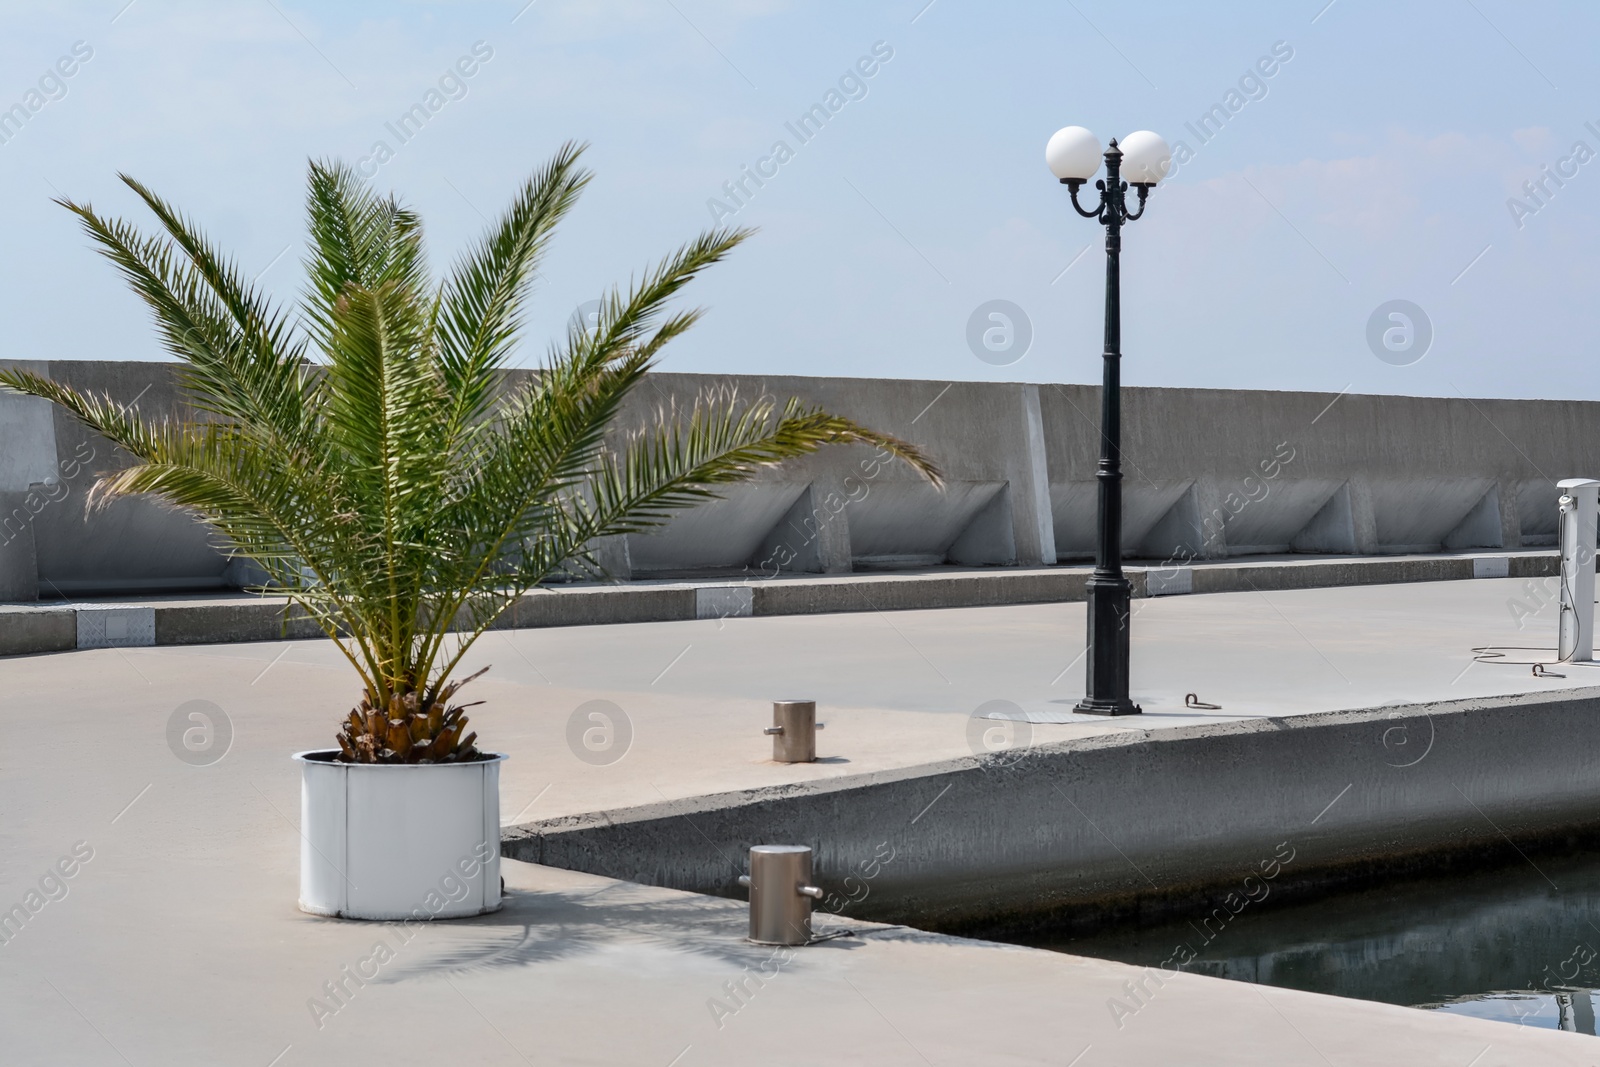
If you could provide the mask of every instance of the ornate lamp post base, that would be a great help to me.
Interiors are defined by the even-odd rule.
[[[1074,713],[1079,714],[1113,716],[1142,714],[1142,707],[1126,699],[1108,701],[1103,704],[1091,698],[1085,698],[1073,708]]]
[[[1120,574],[1102,574],[1097,572],[1087,580],[1086,595],[1088,612],[1087,629],[1089,633],[1086,696],[1074,709],[1075,713],[1113,716],[1139,714],[1142,709],[1129,698],[1130,629],[1128,623],[1131,601],[1131,584]]]

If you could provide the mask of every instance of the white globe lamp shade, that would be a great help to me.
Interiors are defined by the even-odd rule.
[[[1102,148],[1096,137],[1087,129],[1077,126],[1068,126],[1057,131],[1048,141],[1045,156],[1052,173],[1060,180],[1087,180],[1097,172],[1101,163]]]
[[[1172,153],[1163,138],[1151,131],[1141,130],[1130,134],[1118,143],[1123,155],[1121,166],[1121,177],[1130,183],[1155,184],[1165,178],[1170,168]]]

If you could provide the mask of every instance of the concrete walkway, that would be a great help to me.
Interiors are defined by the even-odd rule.
[[[468,667],[493,666],[466,691],[487,704],[469,712],[486,743],[513,756],[503,771],[503,818],[508,823],[777,783],[918,765],[972,753],[968,717],[996,699],[1044,716],[1062,717],[1083,693],[1083,607],[1080,603],[957,610],[718,620],[497,632],[478,642]],[[1078,716],[1072,724],[1035,726],[1033,741],[1277,715],[1600,685],[1600,669],[1561,668],[1566,677],[1535,678],[1514,660],[1553,659],[1555,604],[1523,617],[1547,583],[1510,579],[1149,599],[1134,604],[1134,693],[1146,714],[1120,720]],[[44,729],[29,759],[54,763],[49,744],[64,735],[91,748],[96,781],[114,773],[115,745],[144,744],[164,756],[166,721],[184,701],[205,699],[231,718],[236,750],[217,771],[247,760],[285,788],[273,797],[291,811],[299,796],[288,752],[331,745],[335,723],[357,697],[350,667],[327,641],[290,641],[265,644],[111,649],[0,659],[0,686],[10,696],[0,714],[12,746]],[[819,700],[819,763],[781,766],[770,761],[770,700],[797,697]],[[569,743],[569,726],[598,744],[608,740],[585,704],[610,701],[610,747],[580,761]],[[1479,662],[1473,647],[1542,645],[1544,652],[1508,650],[1507,660]],[[1185,710],[1188,691],[1222,709]],[[55,709],[37,721],[26,713],[40,705]]]
[[[407,940],[393,927],[315,919],[286,908],[294,846],[269,847],[250,862],[242,850],[205,858],[151,854],[158,823],[197,832],[204,815],[180,816],[158,802],[126,816],[76,878],[73,890],[0,951],[0,1015],[7,1064],[162,1065],[540,1064],[646,1065],[650,1067],[765,1064],[980,1065],[1357,1065],[1465,1067],[1592,1064],[1595,1038],[1186,975],[1158,980],[1127,965],[819,918],[818,930],[856,927],[859,935],[789,952],[743,943],[744,911],[737,903],[506,862],[511,902],[497,915],[428,927]],[[381,943],[394,954],[363,984],[349,977]],[[1116,1023],[1111,1003],[1139,1005]]]
[[[513,903],[497,916],[428,929],[318,1027],[308,1003],[389,935],[372,926],[313,919],[296,912],[298,780],[289,752],[323,744],[354,694],[347,666],[323,643],[97,650],[1,660],[0,909],[24,900],[75,847],[92,852],[20,931],[0,948],[0,1031],[4,1062],[96,1064],[536,1063],[996,1063],[1105,1064],[1578,1064],[1600,1059],[1592,1039],[1187,976],[1168,981],[1119,1030],[1107,1002],[1139,974],[1120,965],[897,931],[807,948],[719,1026],[709,1003],[747,968],[757,972],[771,951],[743,945],[741,905],[507,862]],[[1027,709],[1058,709],[1081,693],[1082,605],[737,619],[491,634],[474,655],[495,669],[476,684],[474,721],[492,747],[508,752],[501,816],[506,823],[765,784],[925,763],[969,752],[968,715],[987,700],[1008,699]],[[1553,645],[1553,606],[1521,621],[1509,605],[1532,602],[1522,580],[1479,581],[1143,600],[1134,623],[1137,693],[1149,713],[1136,723],[1095,721],[1036,727],[1040,739],[1198,721],[1181,703],[1188,690],[1224,707],[1210,716],[1279,714],[1593,684],[1581,668],[1562,679],[1533,679],[1525,667],[1473,662],[1474,645]],[[766,699],[810,695],[823,703],[825,763],[796,767],[767,762]],[[585,762],[568,743],[569,724],[594,699],[613,703],[629,725]],[[232,731],[228,746],[180,760],[168,734],[198,700]]]

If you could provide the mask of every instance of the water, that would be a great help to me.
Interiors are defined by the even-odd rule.
[[[1402,881],[1302,903],[1246,902],[1235,896],[1236,915],[1218,901],[1219,913],[1200,910],[1190,918],[1137,928],[1120,927],[1075,937],[1043,931],[1019,940],[1037,947],[1155,967],[1195,954],[1182,971],[1533,1026],[1596,1034],[1596,991],[1600,989],[1600,854],[1564,859],[1539,858],[1515,867],[1489,872]]]

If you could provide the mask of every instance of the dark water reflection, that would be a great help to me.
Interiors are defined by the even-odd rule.
[[[1042,930],[1024,941],[1032,946],[1155,967],[1187,955],[1179,946],[1191,948],[1195,957],[1180,969],[1187,972],[1537,1026],[1595,1034],[1595,991],[1600,988],[1600,854],[1562,860],[1545,857],[1500,871],[1394,883],[1319,900],[1274,907],[1271,900],[1246,905],[1224,923],[1202,911],[1191,919],[1138,928],[1116,928],[1071,938]]]

